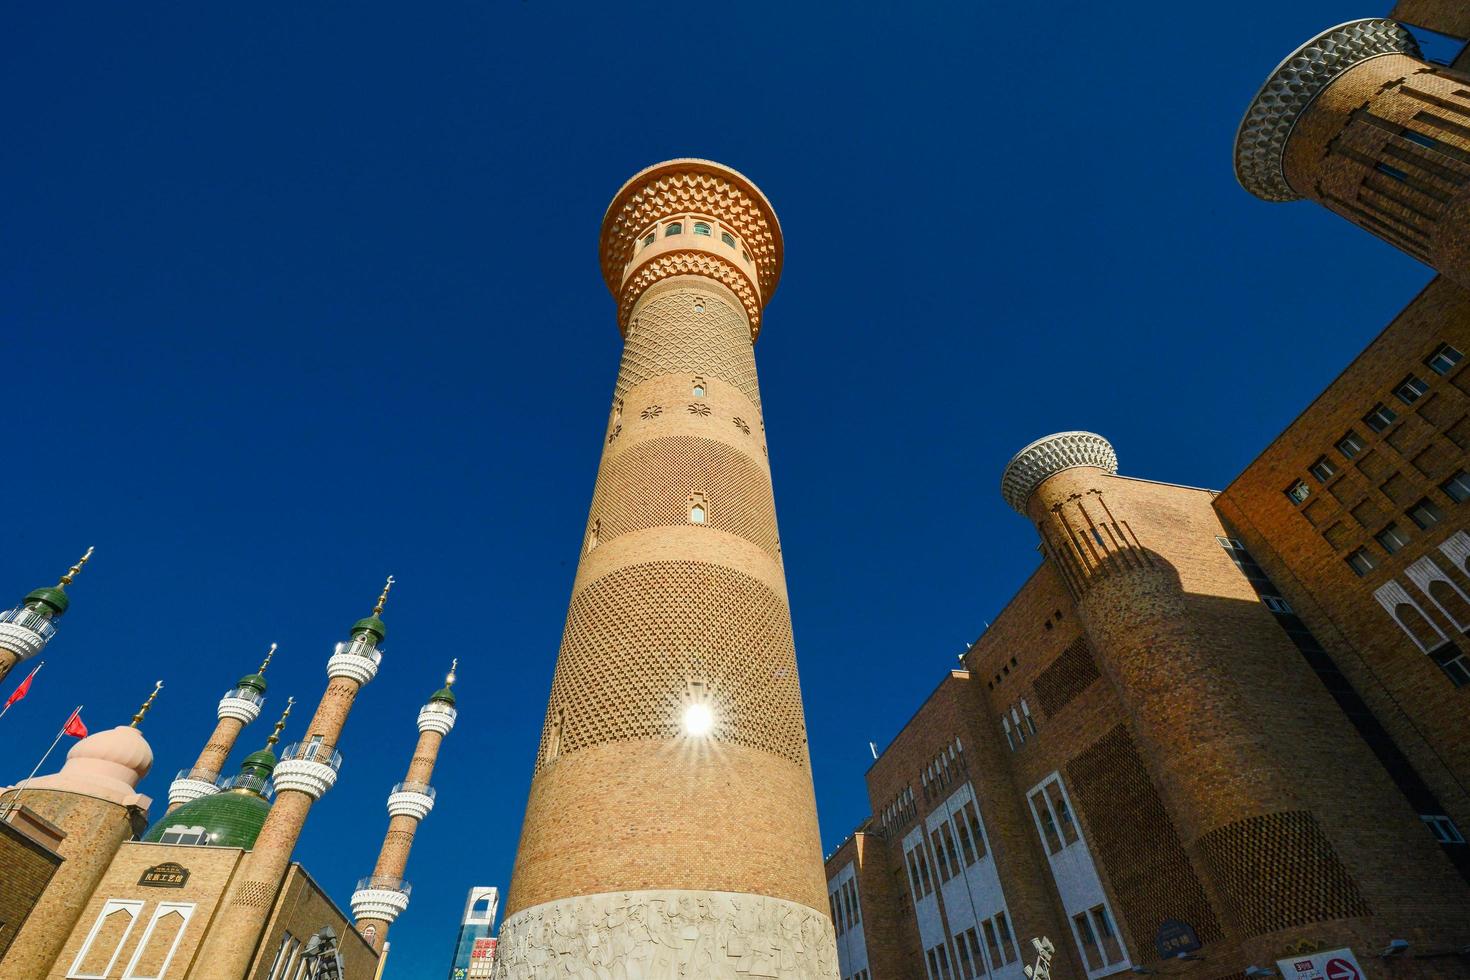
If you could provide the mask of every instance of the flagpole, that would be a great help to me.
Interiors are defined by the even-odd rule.
[[[66,730],[73,718],[77,717],[83,705],[79,704],[68,718],[46,752],[22,784],[6,809],[7,814],[19,808],[19,799],[29,784],[61,739],[66,734]]]
[[[38,663],[16,689],[19,690],[38,673],[39,669],[44,666],[45,661],[43,660]],[[19,699],[14,697],[13,691],[11,698],[6,701],[3,707],[0,707],[0,718],[2,718],[8,711],[14,702]]]

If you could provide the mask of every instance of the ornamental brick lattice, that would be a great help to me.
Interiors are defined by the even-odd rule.
[[[760,191],[741,174],[705,160],[674,160],[641,172],[618,192],[603,222],[600,255],[625,340],[603,451],[554,679],[497,956],[496,977],[505,980],[550,976],[790,976],[836,980],[835,945],[824,884],[808,750],[764,436],[753,351],[763,306],[779,280],[783,242],[776,216]]]

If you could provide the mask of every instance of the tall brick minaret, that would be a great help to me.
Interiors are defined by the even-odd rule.
[[[393,581],[391,575],[370,616],[353,624],[349,640],[338,644],[327,664],[329,682],[302,741],[285,747],[272,774],[277,795],[260,833],[221,903],[221,923],[208,932],[189,977],[193,980],[239,980],[247,975],[275,899],[289,868],[291,857],[313,803],[335,784],[341,760],[335,749],[358,691],[376,676],[381,657],[378,647],[386,637],[386,626],[380,617]]]
[[[1298,48],[1268,78],[1242,119],[1235,145],[1235,171],[1243,187],[1269,202],[1310,198],[1470,288],[1470,85],[1464,75],[1424,60],[1413,37],[1401,24],[1385,19],[1363,19],[1332,28]]]
[[[178,773],[169,788],[169,813],[186,802],[218,793],[222,768],[244,726],[258,718],[264,703],[267,686],[264,673],[278,647],[273,642],[257,672],[243,676],[221,699],[217,707],[217,724],[193,766]]]
[[[411,888],[403,877],[418,825],[434,807],[435,792],[430,782],[443,739],[453,727],[457,716],[456,698],[452,690],[456,677],[457,658],[452,665],[443,687],[434,693],[418,713],[417,724],[419,737],[404,781],[393,786],[387,801],[390,821],[372,876],[359,881],[350,903],[358,931],[375,948],[385,951],[388,928],[407,907]]]
[[[602,223],[601,260],[625,342],[530,796],[497,954],[496,978],[559,976],[791,976],[827,980],[838,974],[824,883],[811,774],[752,345],[782,268],[782,232],[768,201],[746,177],[710,161],[682,159],[647,168],[618,191]]]
[[[65,591],[92,555],[94,549],[89,547],[80,560],[63,575],[56,586],[37,589],[27,594],[19,606],[0,612],[0,681],[4,680],[15,665],[36,655],[48,644],[55,632],[54,621],[62,616],[69,607],[69,598]]]

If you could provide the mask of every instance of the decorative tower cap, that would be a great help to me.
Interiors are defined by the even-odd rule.
[[[378,642],[382,642],[386,636],[386,626],[380,617],[395,579],[389,575],[371,615],[358,621],[352,628],[351,633],[355,636],[363,631],[373,634]]]
[[[1352,21],[1330,29],[1298,48],[1273,71],[1251,102],[1236,132],[1234,170],[1240,184],[1253,195],[1268,201],[1293,201],[1303,196],[1289,185],[1282,166],[1285,149],[1294,127],[1306,109],[1329,84],[1347,70],[1374,57],[1389,54],[1421,55],[1416,41],[1403,26],[1389,19],[1371,18]]]
[[[163,685],[163,681],[157,680],[153,690],[132,718],[130,728],[137,729],[150,709],[152,704]]]
[[[72,793],[145,809],[151,801],[149,797],[138,794],[135,789],[151,769],[153,758],[151,748],[139,730],[129,726],[120,726],[83,738],[68,751],[65,763],[59,772],[33,779],[24,784],[26,790],[51,790]]]
[[[65,586],[70,585],[93,554],[94,547],[89,547],[85,553],[60,579],[56,586],[37,589],[26,595],[23,603],[33,608],[41,605],[49,618],[57,618],[64,614],[69,607],[69,599],[64,590]]]
[[[264,659],[257,672],[243,676],[237,683],[237,687],[249,688],[263,695],[267,689],[267,685],[264,673],[279,645],[272,642]]]
[[[279,742],[281,733],[291,712],[295,697],[288,697],[285,709],[273,729],[272,734],[268,737],[265,747],[247,756],[242,765],[242,773],[247,769],[254,769],[264,776],[268,776],[274,769],[278,760],[273,750],[274,745]]]
[[[445,679],[445,686],[431,695],[430,702],[441,702],[452,706],[456,704],[456,698],[452,690],[452,686],[456,682],[457,658],[452,661],[452,666]]]
[[[1083,431],[1067,431],[1046,436],[1027,445],[1012,458],[1005,468],[1001,482],[1001,493],[1007,504],[1020,513],[1025,514],[1027,501],[1039,485],[1054,474],[1073,467],[1096,467],[1114,476],[1117,472],[1117,456],[1111,444],[1099,434]]]

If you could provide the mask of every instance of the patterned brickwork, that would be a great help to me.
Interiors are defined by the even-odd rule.
[[[1141,941],[1153,936],[1164,921],[1175,917],[1191,923],[1205,944],[1223,938],[1220,924],[1126,727],[1120,724],[1065,766],[1072,794],[1091,831],[1091,844],[1101,865],[1107,869],[1119,909],[1132,935]],[[1112,817],[1118,810],[1128,813],[1128,820],[1120,821]]]
[[[4,959],[7,951],[60,864],[61,858],[8,824],[0,823],[0,924],[0,960]]]
[[[703,495],[706,512],[704,526],[723,530],[751,541],[776,558],[778,545],[774,501],[767,473],[746,453],[713,440],[685,437],[651,439],[608,458],[599,476],[591,513],[599,542],[605,542],[621,534],[653,527],[688,525],[691,494]]]
[[[1205,834],[1196,845],[1203,861],[1211,870],[1229,907],[1226,913],[1244,936],[1254,936],[1315,922],[1371,914],[1371,909],[1310,811],[1289,811],[1248,818]]]
[[[1051,664],[1038,673],[1033,682],[1038,704],[1047,716],[1054,715],[1069,703],[1101,676],[1091,650],[1084,637],[1078,635],[1055,659]]]
[[[767,751],[804,766],[806,761],[805,733],[789,616],[784,602],[763,585],[730,569],[693,562],[656,562],[618,570],[580,590],[573,599],[559,657],[537,768],[558,757],[595,745],[628,740],[669,740],[678,736],[681,705],[690,695],[690,679],[702,679],[717,720],[713,738]]]
[[[720,290],[690,286],[649,294],[630,322],[616,385],[617,398],[624,397],[629,389],[646,380],[668,374],[685,374],[719,378],[741,390],[756,406],[760,405],[757,377],[749,324],[742,310],[731,305]]]

